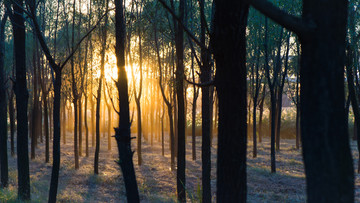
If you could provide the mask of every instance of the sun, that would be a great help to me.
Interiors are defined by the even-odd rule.
[[[116,64],[116,57],[114,54],[110,54],[107,56],[107,60],[105,66],[104,75],[106,82],[110,82],[117,81],[118,77],[118,72]],[[133,80],[135,79],[137,81],[135,81],[137,84],[140,79],[140,73],[138,64],[131,64],[133,65],[127,64],[125,68],[126,70],[128,82],[129,85],[133,84]]]

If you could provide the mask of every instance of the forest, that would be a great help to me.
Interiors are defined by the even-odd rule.
[[[360,2],[353,0],[293,0],[45,0],[0,0],[0,202],[221,202],[308,202],[312,203],[347,202],[360,202],[360,43]]]

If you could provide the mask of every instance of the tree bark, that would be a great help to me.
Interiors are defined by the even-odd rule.
[[[332,0],[324,2],[316,2],[309,0],[303,0],[303,19],[295,17],[280,10],[267,1],[258,0],[254,0],[250,2],[257,7],[260,11],[265,13],[278,23],[293,31],[299,36],[302,47],[300,77],[301,86],[300,93],[301,104],[300,108],[301,120],[301,135],[307,186],[307,202],[354,202],[354,175],[353,164],[350,149],[348,136],[346,136],[344,100],[344,68],[345,46],[348,5],[348,1],[342,1]],[[337,8],[337,12],[333,12],[333,8]]]
[[[247,187],[246,184],[246,167],[247,119],[247,94],[246,67],[245,63],[246,59],[246,40],[245,36],[246,30],[248,11],[248,5],[242,1],[233,1],[215,0],[214,29],[212,40],[215,60],[217,68],[216,79],[216,85],[219,101],[219,116],[218,139],[217,187],[217,202],[246,202]]]
[[[8,140],[7,113],[7,109],[6,80],[4,63],[5,55],[4,50],[5,52],[5,24],[7,20],[7,12],[1,19],[0,28],[0,155],[1,177],[1,187],[8,187],[8,157],[7,144]]]
[[[25,35],[26,37],[23,13],[23,0],[15,0],[12,5],[13,5],[13,19],[12,19],[14,43],[16,67],[16,82],[14,86],[14,90],[16,97],[17,128],[17,150],[18,180],[18,195],[21,200],[30,200],[30,188],[29,167],[28,144],[28,118],[27,114],[28,106],[28,100],[29,94],[27,89],[26,78],[26,68]]]
[[[137,184],[133,162],[133,153],[131,149],[131,140],[129,107],[127,78],[125,68],[125,45],[126,29],[124,19],[124,13],[123,0],[115,0],[115,33],[116,41],[115,52],[117,60],[118,76],[117,87],[119,94],[119,127],[115,129],[115,138],[118,144],[119,162],[118,162],[121,168],[123,174],[128,202],[139,202],[139,196]]]

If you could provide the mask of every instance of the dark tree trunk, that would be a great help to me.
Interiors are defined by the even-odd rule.
[[[163,109],[163,111],[161,119],[161,138],[162,152],[162,156],[164,156],[164,115],[165,109]]]
[[[25,47],[25,29],[23,13],[23,0],[16,0],[13,4],[13,17],[12,21],[13,29],[14,43],[16,67],[16,82],[14,86],[14,89],[16,97],[17,128],[17,150],[18,180],[18,195],[21,200],[30,200],[30,188],[29,167],[28,144],[28,118],[27,114],[29,93],[28,93],[26,81],[26,63],[25,56],[26,58]]]
[[[258,129],[259,139],[259,143],[263,142],[262,141],[262,123],[263,119],[264,105],[265,95],[266,87],[264,84],[263,88],[261,100],[259,104],[259,125]]]
[[[43,90],[43,95],[44,113],[44,121],[45,139],[45,162],[48,163],[49,161],[49,141],[50,143],[49,134],[49,129],[48,112],[47,103],[47,98],[48,94],[45,94]]]
[[[297,18],[280,11],[271,4],[260,1],[250,1],[256,8],[265,13],[277,22],[296,33],[299,37],[302,47],[300,76],[301,88],[300,98],[301,102],[300,110],[301,118],[301,133],[303,154],[307,186],[307,202],[354,202],[354,172],[348,137],[346,134],[344,91],[344,75],[345,41],[347,20],[348,2],[333,0],[319,2],[310,0],[303,0],[303,18]],[[333,12],[335,7],[337,12]]]
[[[75,67],[74,60],[73,56],[70,60],[71,64],[71,76],[72,82],[71,80],[72,91],[74,111],[74,151],[75,165],[75,169],[79,169],[79,157],[78,138],[78,134],[79,114],[78,105],[79,97],[79,93],[77,89],[77,81],[75,78]],[[72,27],[71,46],[72,46],[70,50],[72,51],[73,53],[75,44],[74,43],[74,39],[75,17],[74,18],[73,16]],[[75,16],[75,5],[75,0],[73,2],[73,15]]]
[[[79,113],[78,108],[78,103],[76,99],[75,98],[73,103],[74,107],[74,147],[75,169],[79,169],[79,161],[78,144],[78,117]]]
[[[108,121],[107,129],[108,133],[107,131],[108,137],[107,135],[108,140],[107,138],[108,144],[108,151],[111,151],[111,130],[112,120],[111,109],[110,105],[107,104]]]
[[[141,117],[141,110],[140,101],[138,100],[136,100],[137,113],[138,123],[137,121],[138,127],[138,135],[137,139],[138,139],[137,145],[138,153],[137,151],[138,155],[138,165],[141,165],[142,163],[142,155],[141,151],[142,147],[141,149],[142,139],[142,134]]]
[[[135,80],[133,80],[134,84],[134,89],[135,89],[134,93],[135,97],[135,101],[137,110],[137,115],[138,133],[138,138],[137,136],[138,142],[138,165],[141,165],[142,163],[142,137],[142,128],[141,109],[141,101],[143,77],[142,66],[143,53],[142,46],[142,38],[141,34],[142,31],[141,26],[139,26],[137,32],[138,30],[139,42],[139,59],[140,83],[139,92],[137,95]],[[136,10],[137,18],[140,18],[141,14],[141,10],[140,13],[140,17],[139,15],[139,11],[137,6]],[[130,53],[130,39],[129,41],[129,55]]]
[[[276,108],[275,83],[277,80],[277,74],[274,74],[273,82],[271,81],[270,74],[270,68],[268,62],[268,20],[269,19],[265,18],[265,40],[264,44],[265,54],[265,69],[266,77],[267,79],[270,92],[270,101],[271,105],[270,112],[270,117],[269,121],[270,123],[271,141],[270,146],[271,144],[271,173],[275,173],[276,171],[276,167],[275,146],[275,128]],[[280,51],[280,46],[279,48],[279,53]]]
[[[79,131],[79,148],[78,150],[79,156],[82,156],[82,103],[81,101],[82,95],[80,92],[78,102],[79,102],[78,109],[79,109],[78,116],[78,124],[79,126],[78,125]]]
[[[195,160],[196,160],[196,117],[197,99],[199,94],[199,90],[197,89],[195,84],[193,86],[193,91],[194,91],[193,95],[192,108],[192,159]],[[192,54],[191,57],[191,67],[193,82],[195,83],[195,77],[194,60],[194,54]]]
[[[86,144],[85,149],[86,157],[89,157],[89,130],[87,118],[87,113],[88,101],[88,97],[89,96],[85,95],[85,99],[84,116],[85,132],[85,137],[86,141],[85,146]]]
[[[10,138],[11,156],[14,157],[15,155],[15,143],[14,139],[15,131],[15,116],[14,99],[14,91],[12,90],[10,90],[9,103],[9,111],[10,129]]]
[[[180,23],[177,23],[177,27],[175,30],[175,35],[176,57],[176,88],[177,110],[177,197],[179,202],[186,202],[186,193],[185,189],[186,185],[185,172],[185,164],[186,166],[185,157],[185,120],[184,87],[184,51],[183,28]],[[186,0],[180,0],[179,7],[180,18],[181,22],[184,22],[185,13]]]
[[[92,95],[91,97],[90,101],[91,109],[91,124],[92,128],[91,139],[92,140],[91,145],[93,148],[95,145],[95,137],[96,131],[95,116],[96,118],[95,113],[95,105],[94,100]],[[94,88],[91,88],[91,93],[93,89]]]
[[[246,70],[246,40],[245,36],[248,12],[248,5],[242,1],[233,1],[215,0],[214,32],[212,40],[215,60],[217,68],[216,77],[216,86],[219,102],[218,152],[217,175],[217,202],[246,202],[247,187],[246,184],[246,167],[247,119],[247,93],[246,89],[247,85]]]
[[[300,129],[300,109],[299,92],[299,86],[300,78],[299,71],[300,63],[299,64],[298,69],[296,75],[297,73],[296,84],[296,91],[295,95],[296,103],[296,148],[299,149],[300,147],[300,134],[301,136]],[[300,50],[299,45],[297,49],[298,51],[298,56],[300,56]],[[300,60],[298,61],[300,62]]]
[[[210,108],[212,109],[212,102],[210,102],[212,95],[210,98],[210,88],[208,86],[202,87],[202,185],[203,189],[202,194],[202,202],[211,202],[211,186],[210,182],[211,168],[211,152],[210,148],[211,144],[211,137],[210,139],[211,128],[212,112]],[[201,51],[201,60],[202,64],[200,67],[201,75],[200,73],[201,82],[204,83],[211,81],[211,73],[210,54],[206,48],[202,46]],[[205,1],[203,0],[199,1],[200,5],[201,27],[201,34],[200,41],[204,46],[206,43],[205,30],[207,26],[205,18],[205,9],[204,11]]]
[[[168,99],[166,98],[163,86],[162,85],[162,77],[163,77],[161,61],[159,47],[158,43],[157,32],[156,23],[154,23],[154,31],[155,45],[157,56],[159,68],[159,76],[160,74],[159,80],[159,84],[161,93],[164,101],[166,105],[169,119],[170,130],[169,135],[170,133],[170,143],[169,141],[171,156],[171,171],[174,171],[175,169],[175,144],[174,125],[172,111],[172,105]],[[170,97],[171,99],[171,95],[170,93]]]
[[[60,112],[61,118],[61,124],[63,127],[61,129],[62,134],[61,135],[63,138],[63,144],[66,144],[66,139],[67,129],[69,125],[66,124],[68,124],[70,119],[67,120],[66,117],[67,116],[66,109],[66,103],[64,99],[62,101],[62,105],[61,105],[63,108],[62,107]],[[49,117],[50,118],[51,118],[50,114]],[[49,114],[51,112],[50,110]],[[51,124],[51,121],[50,122]],[[50,134],[51,136],[51,133]]]
[[[8,137],[7,130],[8,132],[7,123],[7,105],[6,84],[6,80],[4,63],[5,53],[4,54],[5,48],[5,33],[5,24],[7,20],[7,13],[6,13],[1,20],[0,27],[0,155],[1,177],[1,187],[7,187],[8,185],[8,158],[7,147]]]
[[[36,154],[35,149],[37,146],[37,140],[39,136],[40,129],[38,128],[39,126],[38,122],[39,122],[38,116],[39,112],[38,85],[38,75],[37,66],[39,65],[37,62],[37,46],[33,46],[33,62],[32,60],[33,67],[33,101],[31,117],[31,159],[35,159]],[[33,37],[34,43],[37,43],[35,34]]]
[[[103,81],[104,77],[105,60],[105,56],[107,41],[107,32],[108,16],[106,13],[104,25],[101,28],[102,39],[101,40],[102,45],[101,50],[101,60],[100,75],[99,84],[97,92],[96,103],[96,141],[95,150],[94,169],[94,174],[98,174],[99,155],[100,149],[100,109],[101,105],[100,105]],[[109,0],[107,0],[103,3],[105,3],[105,8],[107,12],[108,8]]]
[[[60,111],[61,89],[61,71],[57,70],[58,71],[55,71],[54,94],[54,98],[53,121],[54,128],[53,145],[53,165],[52,169],[50,186],[49,195],[49,202],[54,203],[56,202],[57,191],[60,166]],[[53,69],[60,69],[60,67],[55,68],[54,66]]]
[[[101,73],[99,83],[99,87],[97,91],[96,106],[96,142],[95,146],[94,165],[94,173],[96,174],[100,173],[98,171],[99,160],[100,144],[100,106],[102,81],[104,76],[104,66],[102,65],[101,69]]]
[[[259,67],[260,53],[260,49],[258,49],[256,53],[256,62],[255,69],[254,71],[254,67],[251,68],[252,74],[251,73],[252,77],[253,82],[252,82],[253,98],[253,156],[254,158],[257,157],[257,140],[256,117],[256,110],[257,104],[260,88],[261,79],[259,77]]]
[[[122,0],[115,0],[115,20],[116,42],[115,51],[117,60],[118,76],[117,86],[119,94],[119,127],[115,129],[115,136],[118,146],[119,160],[119,164],[121,168],[123,174],[128,202],[139,202],[139,196],[137,184],[133,162],[133,153],[131,149],[131,140],[129,107],[127,78],[125,68],[125,45],[126,29],[124,19],[124,9]]]
[[[301,84],[300,94],[301,100],[301,132],[303,148],[303,153],[307,185],[307,196],[309,202],[354,202],[354,180],[353,167],[348,138],[345,131],[344,90],[344,66],[345,40],[347,16],[347,1],[342,1],[332,0],[327,2],[317,3],[307,0],[303,3],[303,16],[312,16],[317,25],[316,31],[313,31],[311,39],[301,39],[302,45],[301,67],[300,72],[301,76],[300,80]],[[333,12],[333,8],[337,8],[337,12]]]
[[[257,97],[254,97],[253,113],[253,158],[256,158],[257,156],[257,140],[256,125],[256,104],[255,99],[257,99]]]
[[[280,125],[281,119],[282,93],[278,84],[280,83],[281,78],[280,76],[282,68],[281,52],[282,48],[282,40],[283,36],[284,28],[280,27],[280,34],[278,42],[278,45],[275,64],[274,66],[273,81],[271,85],[271,81],[269,79],[269,89],[273,88],[274,96],[275,100],[274,98],[275,103],[270,104],[275,106],[275,115],[274,119],[271,119],[271,123],[274,123],[274,127],[272,124],[271,126],[275,128],[275,150],[278,151],[280,150]],[[268,46],[268,42],[266,42],[266,46]],[[272,92],[270,89],[270,93]],[[280,121],[279,119],[280,116]]]

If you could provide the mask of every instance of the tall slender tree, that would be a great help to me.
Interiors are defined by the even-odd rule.
[[[5,41],[5,26],[8,16],[8,15],[5,11],[5,15],[0,16],[1,21],[0,22],[0,147],[1,145],[0,151],[0,155],[1,177],[1,187],[8,187],[8,156],[7,149],[8,135],[7,130],[8,132],[7,123],[7,104],[6,85],[5,72],[4,61],[5,55],[4,51]],[[2,3],[0,0],[0,4]]]
[[[123,174],[128,202],[139,202],[139,196],[137,183],[135,173],[133,162],[133,152],[131,149],[131,133],[130,129],[131,123],[130,124],[129,101],[128,90],[127,77],[125,67],[125,47],[126,31],[124,15],[124,7],[123,0],[115,0],[115,36],[116,40],[115,53],[117,60],[118,76],[118,80],[116,84],[118,90],[119,102],[119,126],[115,130],[115,138],[118,144],[119,162],[118,162],[121,168]]]
[[[15,0],[11,3],[13,8],[11,11],[10,5],[6,2],[7,11],[11,20],[12,25],[13,29],[14,45],[15,55],[16,80],[14,86],[14,90],[16,97],[17,130],[17,150],[18,180],[18,195],[21,200],[30,200],[31,197],[30,192],[29,162],[28,149],[28,118],[27,114],[28,106],[28,100],[29,94],[27,89],[26,76],[26,65],[25,38],[26,34],[25,32],[24,15],[23,17],[24,9],[23,11],[24,1],[22,0]]]

